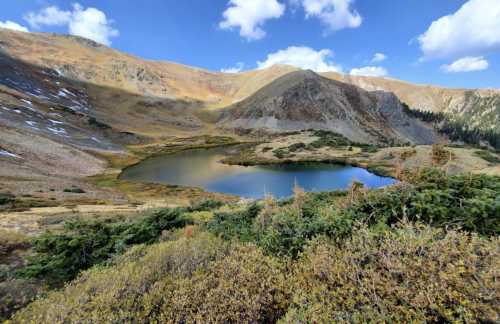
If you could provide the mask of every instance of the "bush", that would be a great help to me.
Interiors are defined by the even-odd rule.
[[[212,199],[207,199],[189,208],[189,211],[193,212],[210,211],[214,209],[217,209],[225,205],[225,203],[221,201]]]
[[[319,201],[309,197],[305,199],[303,203],[297,205],[297,196],[293,204],[280,207],[275,207],[271,210],[261,215],[256,223],[258,244],[265,252],[279,256],[296,258],[303,248],[310,239],[320,235],[324,235],[334,238],[339,238],[344,237],[350,233],[352,226],[352,219],[346,218],[331,205]]]
[[[476,156],[477,156],[485,160],[490,163],[495,164],[500,164],[500,158],[495,154],[491,152],[484,150],[479,150],[474,152]]]
[[[5,205],[11,203],[13,203],[15,200],[15,196],[11,195],[13,194],[5,193],[0,193],[0,205]]]
[[[261,207],[256,203],[252,204],[246,209],[242,211],[222,212],[215,212],[213,218],[206,226],[207,230],[220,237],[226,240],[237,239],[241,241],[248,242],[255,241],[255,233],[253,227],[253,221],[257,216],[261,209]]]
[[[310,147],[315,149],[323,147],[338,147],[349,146],[354,143],[352,142],[344,136],[340,134],[334,132],[322,130],[314,131],[313,135],[320,138],[309,144]]]
[[[205,233],[193,238],[182,238],[176,241],[161,243],[149,247],[139,246],[132,249],[119,259],[115,266],[104,268],[97,267],[85,272],[77,279],[60,291],[54,291],[45,298],[36,301],[14,316],[14,322],[52,323],[71,322],[112,322],[116,323],[129,322],[146,322],[152,310],[147,295],[150,291],[155,290],[160,281],[188,278],[197,270],[202,270],[209,266],[211,261],[219,259],[227,253],[226,245],[222,242]]]
[[[491,176],[475,174],[452,176],[447,176],[443,173],[435,169],[428,169],[419,172],[409,177],[410,185],[402,184],[385,189],[368,191],[344,211],[354,219],[373,225],[379,223],[390,225],[397,223],[406,218],[411,221],[420,221],[434,226],[447,227],[451,226],[460,227],[465,230],[483,235],[498,235],[500,231],[500,203],[498,199],[500,195],[500,178]]]
[[[103,221],[88,222],[79,220],[67,222],[62,233],[58,234],[48,232],[34,239],[32,243],[35,254],[28,258],[29,264],[19,274],[28,278],[42,278],[52,285],[59,285],[64,282],[75,278],[79,272],[97,264],[102,264],[113,256],[124,252],[128,246],[135,244],[150,244],[156,241],[164,230],[183,227],[192,221],[183,217],[184,209],[178,208],[174,209],[164,209],[153,212],[142,219],[131,223],[107,223]]]
[[[279,321],[284,323],[365,322],[498,322],[497,298],[498,238],[487,239],[465,233],[416,225],[404,224],[390,230],[375,233],[367,227],[361,227],[347,240],[335,242],[323,239],[315,239],[309,242],[297,262],[269,256],[252,244],[228,244],[206,233],[201,232],[192,237],[181,237],[177,240],[148,246],[137,246],[113,261],[110,267],[96,267],[85,272],[62,290],[51,292],[47,297],[37,300],[14,316],[13,322],[55,323],[66,322],[153,322],[184,323],[201,322],[246,323],[273,323]]]
[[[496,300],[498,285],[495,272],[498,266],[498,239],[486,240],[463,233],[430,228],[406,225],[396,230],[375,234],[366,228],[359,231],[343,244],[338,246],[319,241],[312,243],[297,266],[292,280],[293,302],[282,322],[287,323],[312,323],[345,322],[357,323],[376,322],[410,323],[415,322],[496,322],[498,318],[498,307]]]
[[[63,192],[68,193],[72,193],[81,194],[86,192],[83,189],[79,188],[74,187],[76,188],[67,188],[63,190]]]
[[[284,266],[276,259],[263,255],[261,251],[254,246],[235,246],[227,257],[214,262],[206,271],[197,273],[193,278],[179,282],[175,285],[176,291],[172,294],[172,282],[167,279],[163,285],[159,285],[151,292],[149,297],[153,302],[152,309],[159,309],[158,313],[150,318],[153,322],[176,323],[274,323],[284,314],[288,306],[290,292]]]
[[[295,143],[291,145],[288,148],[289,151],[291,152],[295,152],[299,150],[305,149],[306,147],[307,146],[303,143]]]
[[[283,148],[280,148],[273,150],[273,153],[276,158],[281,159],[285,158],[289,156],[289,153],[287,149]]]

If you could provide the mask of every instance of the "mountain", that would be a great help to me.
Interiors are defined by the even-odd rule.
[[[287,66],[277,66],[270,69],[236,74],[218,73],[169,62],[161,62],[144,60],[115,50],[81,37],[43,33],[23,33],[0,28],[0,50],[11,57],[40,67],[53,69],[66,78],[103,87],[108,87],[143,96],[165,98],[172,100],[190,100],[202,102],[206,107],[221,107],[248,96],[267,83],[295,69]]]
[[[275,66],[271,68],[234,74],[218,73],[169,62],[148,61],[112,49],[81,37],[42,33],[24,33],[0,29],[0,50],[15,59],[58,71],[67,78],[103,87],[108,87],[143,96],[175,100],[199,102],[203,108],[223,108],[247,97],[274,80],[297,69],[289,66]],[[500,90],[489,89],[450,89],[427,85],[417,85],[389,78],[365,77],[352,76],[329,72],[321,75],[335,80],[355,85],[369,91],[381,90],[394,93],[399,99],[414,109],[445,112],[463,117],[475,125],[485,128],[500,128]]]
[[[374,142],[391,140],[427,143],[439,140],[431,128],[402,114],[399,101],[407,103],[411,108],[451,113],[481,127],[498,127],[500,90],[464,90],[415,85],[386,78],[353,77],[332,73],[325,73],[320,76],[288,66],[280,65],[265,69],[233,74],[214,72],[169,62],[148,61],[129,55],[80,37],[45,33],[23,33],[0,28],[0,134],[4,128],[19,133],[20,138],[41,137],[75,149],[88,150],[121,151],[124,144],[145,143],[173,136],[240,128],[265,128],[271,131],[315,127],[336,130],[355,140]],[[0,149],[16,154],[17,149],[14,144],[0,140]],[[285,100],[289,106],[283,108],[275,100]]]
[[[285,75],[259,90],[249,97],[225,109],[221,116],[218,124],[224,127],[236,129],[263,129],[271,131],[290,131],[308,129],[321,129],[334,131],[342,134],[354,141],[380,143],[401,143],[408,142],[426,144],[438,142],[440,138],[433,129],[424,123],[406,115],[400,102],[396,96],[390,92],[378,91],[369,92],[353,85],[325,78],[311,71],[296,71]]]
[[[321,74],[324,76],[339,81],[355,85],[369,91],[373,91],[380,90],[394,93],[401,101],[407,104],[413,109],[424,111],[440,112],[449,114],[467,121],[471,126],[480,128],[486,130],[495,130],[500,132],[500,90],[496,89],[451,89],[428,85],[417,85],[398,80],[387,78],[356,76],[345,75],[331,72]]]

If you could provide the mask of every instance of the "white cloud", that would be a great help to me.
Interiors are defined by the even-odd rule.
[[[61,11],[58,7],[54,6],[50,6],[41,10],[37,13],[33,12],[30,12],[23,17],[30,25],[33,28],[39,29],[42,25],[53,26],[60,26],[67,25],[71,20],[73,14],[69,11]]]
[[[242,71],[244,67],[244,63],[242,62],[238,62],[234,67],[226,68],[221,69],[221,72],[226,73],[238,73]]]
[[[450,15],[444,16],[433,22],[425,33],[419,36],[418,39],[423,55],[423,59],[429,59],[484,54],[491,51],[500,50],[500,0],[470,0],[463,5],[458,11]]]
[[[262,62],[257,62],[258,68],[262,69],[270,67],[276,64],[282,64],[291,65],[303,69],[309,69],[318,72],[327,72],[332,71],[337,72],[341,72],[342,70],[341,66],[336,64],[329,59],[333,56],[333,52],[328,49],[324,49],[317,51],[308,47],[303,47],[291,46],[286,49],[275,52],[268,55],[266,60]]]
[[[4,28],[14,30],[16,31],[29,32],[28,28],[25,27],[17,23],[8,20],[4,22],[1,22],[0,20],[0,28]]]
[[[248,40],[256,40],[264,38],[267,33],[261,28],[267,20],[280,17],[284,14],[286,6],[275,0],[231,0],[227,3],[229,7],[223,13],[224,20],[219,23],[219,28],[226,29],[240,28],[240,36],[245,38]]]
[[[319,18],[322,23],[326,25],[329,31],[335,31],[347,28],[358,28],[362,23],[362,17],[356,10],[351,7],[355,0],[292,0],[292,3],[296,3],[300,2],[305,11],[307,18],[314,17]]]
[[[350,74],[350,75],[359,76],[360,76],[383,77],[388,75],[388,71],[385,68],[376,66],[366,66],[364,67],[351,69]]]
[[[381,53],[375,53],[373,58],[371,59],[371,63],[379,63],[384,61],[388,58],[387,57],[385,54]]]
[[[119,35],[119,32],[111,26],[112,21],[108,19],[103,12],[95,8],[83,8],[80,4],[75,3],[71,11],[64,11],[55,6],[48,7],[42,10],[37,13],[31,12],[24,17],[32,27],[38,29],[44,26],[68,26],[68,30],[69,34],[84,37],[106,45],[111,45],[111,38]]]
[[[449,73],[468,72],[486,70],[489,66],[488,61],[484,59],[481,55],[480,57],[466,57],[459,59],[452,63],[448,65],[444,65],[441,67],[443,71]]]
[[[88,38],[100,43],[107,45],[111,44],[110,38],[118,36],[119,34],[118,30],[112,28],[111,23],[103,12],[94,8],[88,8],[84,10],[80,5],[76,4],[74,7],[73,18],[69,25],[69,30],[70,34],[76,35]]]

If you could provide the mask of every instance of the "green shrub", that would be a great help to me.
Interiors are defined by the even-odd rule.
[[[261,213],[255,223],[256,235],[258,244],[265,252],[279,256],[296,258],[303,248],[309,240],[315,237],[324,235],[334,239],[340,239],[349,235],[351,231],[353,223],[352,219],[343,215],[334,205],[333,201],[340,196],[344,196],[346,192],[319,193],[303,194],[296,190],[296,192],[293,202],[280,206],[277,204],[267,208]]]
[[[437,226],[458,226],[468,231],[475,232],[485,235],[498,235],[500,228],[500,178],[491,176],[475,174],[452,176],[447,176],[443,173],[435,169],[427,169],[412,176],[407,180],[412,181],[412,185],[403,184],[385,189],[369,191],[348,208],[344,212],[356,220],[365,221],[370,224],[383,223],[390,225],[397,223],[405,218],[411,221],[418,221]]]
[[[189,208],[189,211],[193,212],[210,211],[214,209],[217,209],[225,205],[225,203],[221,201],[212,199],[207,199]]]
[[[75,188],[67,188],[63,190],[63,192],[68,193],[72,193],[81,194],[86,192],[83,189],[74,187]]]
[[[307,147],[306,146],[304,143],[295,143],[291,145],[288,148],[289,151],[291,152],[295,152],[299,150],[301,150]]]
[[[474,152],[475,155],[485,160],[490,163],[496,164],[500,164],[500,158],[495,154],[491,152],[484,150],[479,150]]]
[[[13,203],[15,200],[15,196],[11,195],[13,194],[5,193],[0,193],[0,205],[5,205],[11,203]]]
[[[102,264],[113,256],[124,252],[128,246],[135,244],[150,244],[156,241],[164,230],[183,227],[192,221],[183,217],[184,209],[177,208],[175,209],[164,209],[153,212],[139,221],[128,223],[109,223],[102,221],[71,221],[66,223],[63,232],[56,234],[47,232],[34,239],[32,243],[35,254],[28,258],[29,262],[27,266],[20,271],[21,275],[28,278],[42,278],[52,285],[57,285],[74,278],[79,272],[97,264]]]
[[[273,153],[276,158],[281,159],[285,158],[289,156],[289,153],[287,149],[283,148],[280,148],[273,150]]]
[[[243,211],[225,212],[215,212],[213,218],[206,226],[207,230],[226,240],[237,239],[247,242],[255,241],[255,233],[253,227],[253,222],[262,208],[256,203],[249,205],[249,207]]]
[[[314,131],[313,135],[320,138],[308,145],[315,149],[323,147],[336,147],[351,146],[352,142],[342,135],[334,132],[322,130]]]

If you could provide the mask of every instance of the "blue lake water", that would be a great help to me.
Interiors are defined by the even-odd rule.
[[[230,148],[216,148],[214,149],[185,151],[177,154],[153,157],[127,169],[121,174],[121,179],[140,182],[147,182],[196,187],[200,187],[212,192],[218,192],[236,195],[248,198],[261,198],[267,193],[279,198],[291,196],[295,182],[307,191],[328,191],[347,188],[354,180],[363,183],[366,187],[375,188],[386,186],[397,182],[391,178],[378,176],[362,168],[335,164],[319,163],[308,163],[286,164],[267,166],[237,166],[220,163]]]

